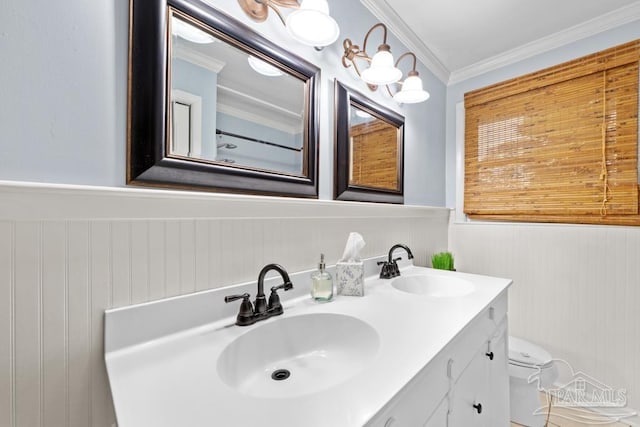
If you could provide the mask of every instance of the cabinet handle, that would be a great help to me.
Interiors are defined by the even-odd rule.
[[[487,352],[486,355],[490,360],[493,360],[494,358],[494,353],[492,352]]]
[[[391,427],[396,424],[395,423],[396,419],[393,417],[391,417],[385,422],[384,427]]]
[[[474,403],[473,408],[475,408],[478,414],[481,414],[482,412],[482,404],[480,403],[476,404],[475,405]]]

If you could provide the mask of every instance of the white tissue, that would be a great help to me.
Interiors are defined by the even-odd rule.
[[[340,261],[336,264],[337,286],[339,295],[364,296],[364,265],[360,258],[360,253],[365,244],[363,237],[358,232],[351,232],[348,238],[345,248],[343,256]]]
[[[366,243],[363,238],[359,233],[355,232],[351,232],[349,235],[342,258],[339,260],[342,262],[355,262],[360,261],[360,252],[364,247]]]

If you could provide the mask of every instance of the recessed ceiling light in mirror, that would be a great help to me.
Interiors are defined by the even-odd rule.
[[[252,69],[258,73],[267,76],[272,77],[276,77],[284,75],[279,69],[272,65],[251,55],[248,58],[248,62]]]
[[[368,113],[362,110],[358,109],[354,109],[355,113],[356,116],[363,119],[372,119],[373,117]]]
[[[194,26],[174,17],[171,21],[172,34],[180,37],[190,42],[198,44],[206,44],[213,43],[215,40],[211,35]]]

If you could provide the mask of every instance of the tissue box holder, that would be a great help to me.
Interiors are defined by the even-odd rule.
[[[357,262],[338,262],[336,265],[337,284],[338,294],[340,295],[355,296],[364,296],[364,265],[362,261]]]

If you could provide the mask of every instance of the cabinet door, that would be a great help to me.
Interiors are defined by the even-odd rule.
[[[442,427],[447,425],[448,403],[446,397],[438,406],[427,422],[422,427]]]
[[[489,342],[488,349],[493,358],[488,361],[489,375],[489,382],[488,386],[489,390],[486,411],[489,425],[497,427],[504,427],[509,426],[509,386],[508,363],[508,338],[507,319],[504,319]]]
[[[471,426],[478,427],[497,427],[492,425],[487,418],[485,408],[487,404],[488,390],[488,371],[486,351],[486,346],[483,346],[477,353],[464,370],[450,392],[450,404],[448,418],[449,422],[448,427],[467,427]]]

